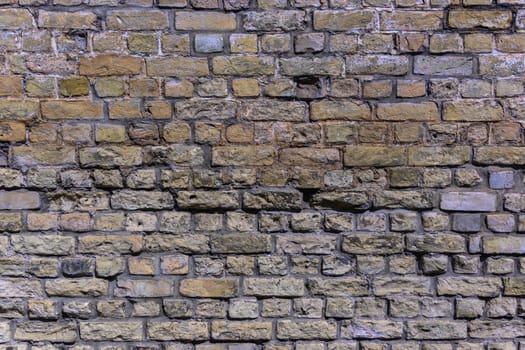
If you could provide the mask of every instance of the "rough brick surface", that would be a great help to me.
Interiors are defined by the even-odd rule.
[[[0,350],[525,350],[525,1],[519,0],[0,0]]]

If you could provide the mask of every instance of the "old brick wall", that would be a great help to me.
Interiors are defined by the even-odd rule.
[[[525,1],[517,0],[157,0],[0,0],[0,350],[165,350],[525,350],[525,197],[523,171],[525,160],[523,121],[525,117]]]

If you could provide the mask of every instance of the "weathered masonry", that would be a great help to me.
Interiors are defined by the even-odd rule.
[[[0,350],[525,350],[525,326],[525,2],[521,0],[0,0]]]

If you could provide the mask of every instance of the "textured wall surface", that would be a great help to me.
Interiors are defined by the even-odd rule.
[[[525,189],[522,169],[525,164],[523,121],[525,117],[525,1],[517,0],[335,0],[157,0],[0,0],[0,350],[124,350],[524,350],[525,328]]]

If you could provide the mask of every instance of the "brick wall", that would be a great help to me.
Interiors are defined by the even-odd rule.
[[[106,0],[0,0],[0,350],[524,350],[525,344],[525,245],[524,136],[525,104],[525,2],[518,0],[344,0]]]

